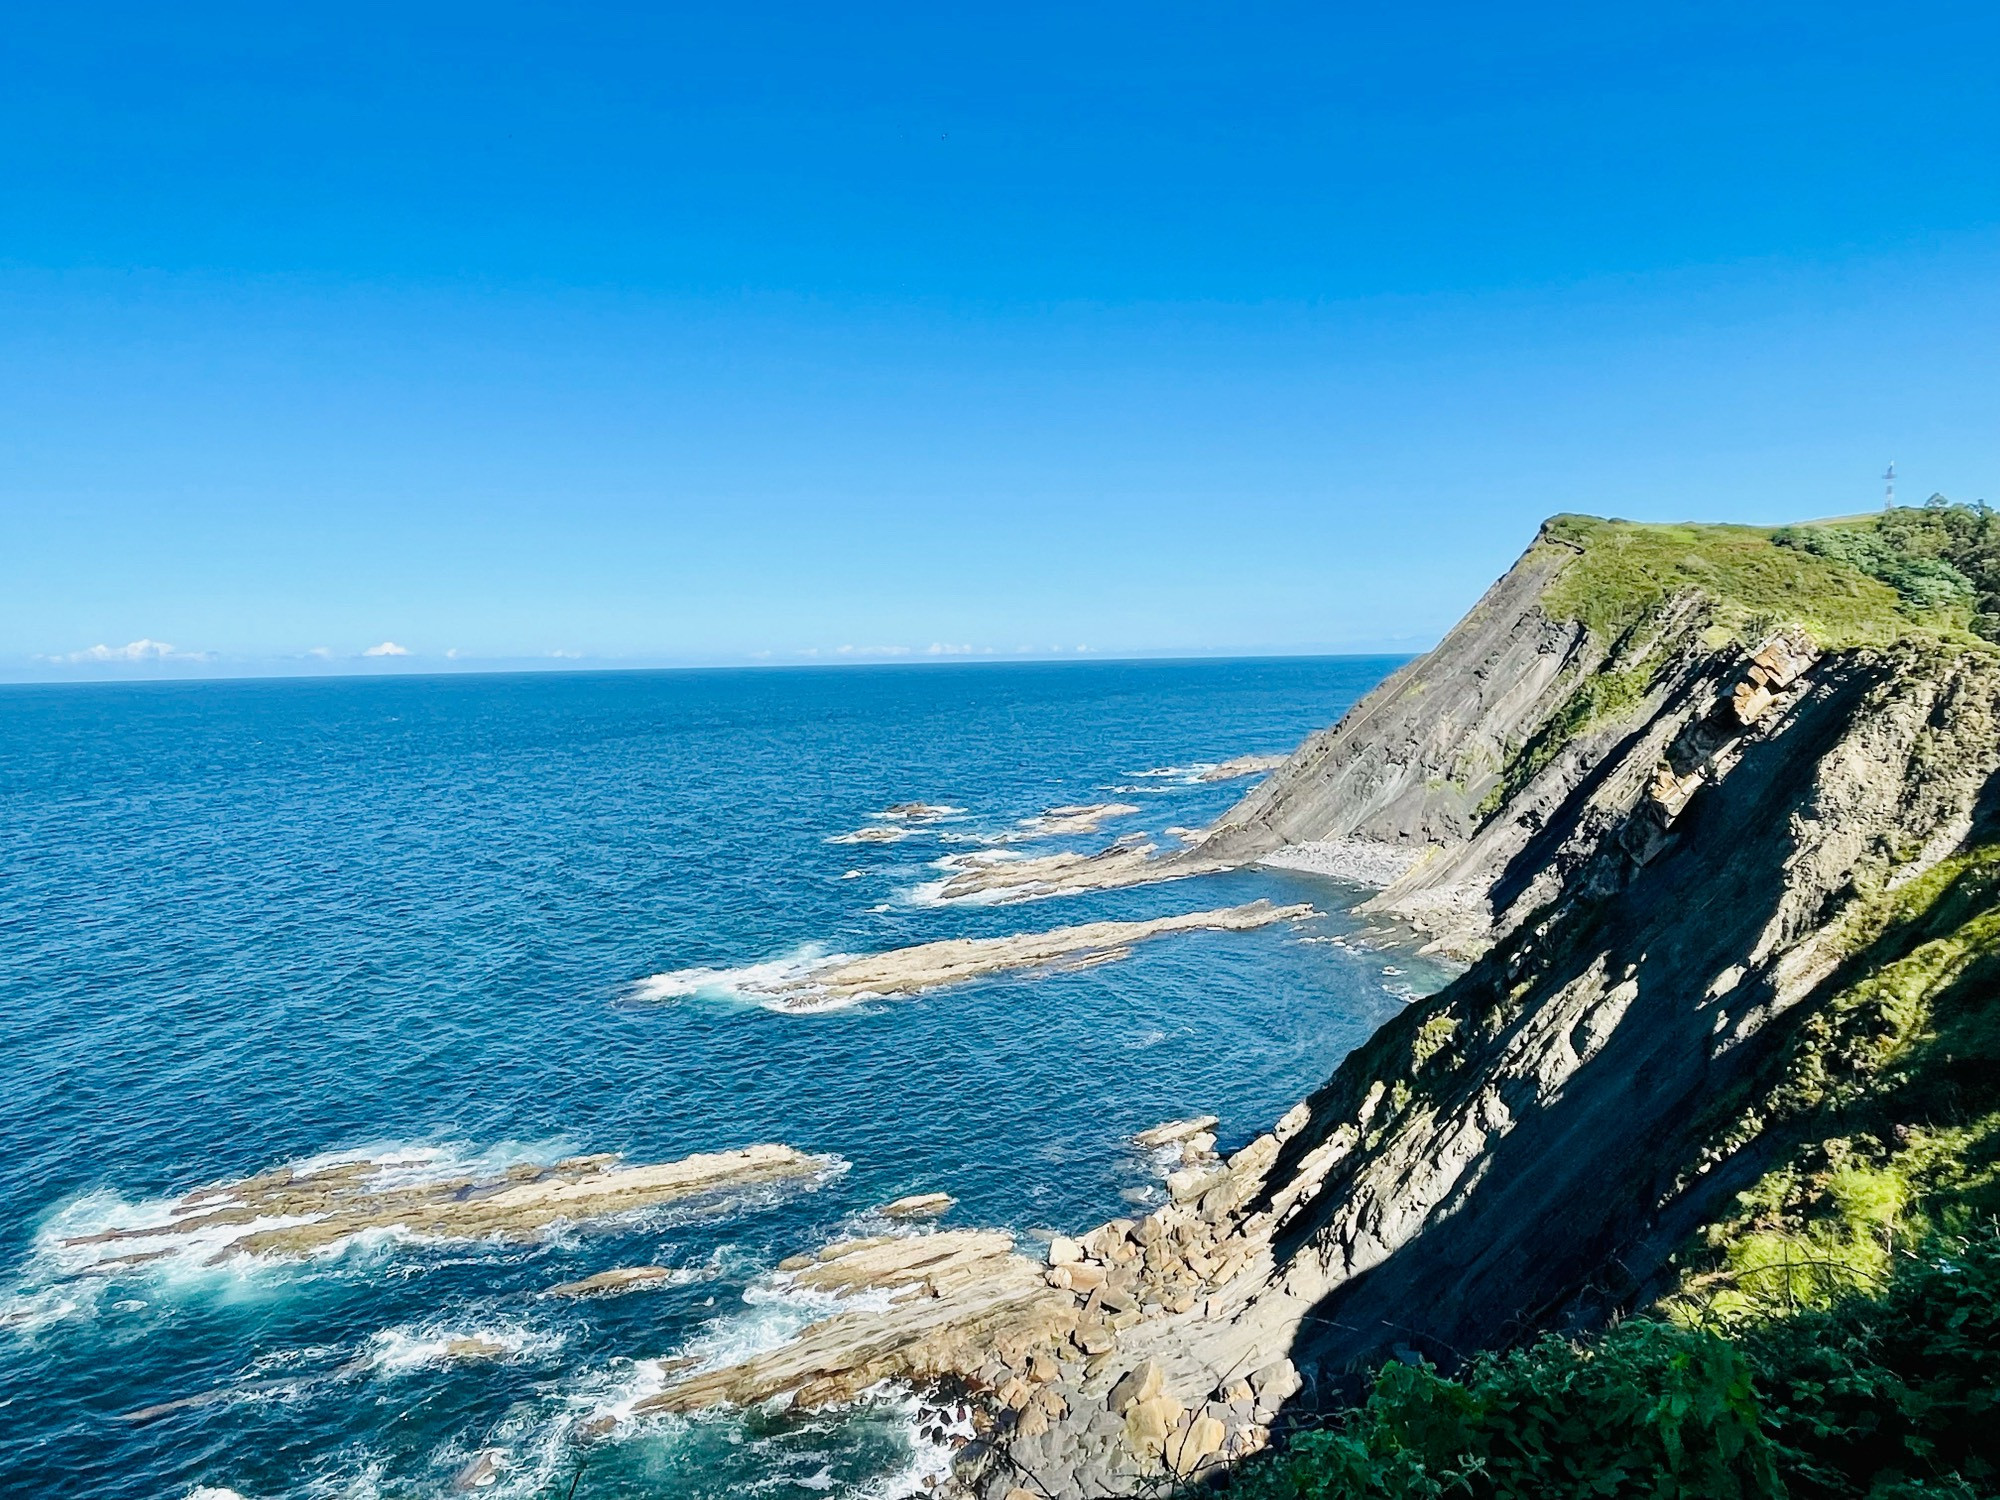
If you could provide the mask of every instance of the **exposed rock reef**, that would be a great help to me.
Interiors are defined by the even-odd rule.
[[[1094,966],[1128,957],[1134,944],[1169,934],[1193,931],[1246,931],[1314,914],[1309,904],[1281,906],[1262,900],[1241,905],[1136,921],[1104,921],[1004,937],[941,940],[861,957],[842,957],[737,982],[740,992],[775,1000],[782,1008],[804,1010],[861,999],[908,996],[999,973]]]
[[[1175,1201],[1142,1219],[1116,1219],[1079,1238],[1054,1237],[1043,1261],[1018,1254],[1010,1234],[976,1230],[845,1240],[780,1263],[779,1283],[836,1298],[835,1311],[780,1348],[713,1368],[680,1370],[640,1411],[692,1411],[719,1404],[751,1406],[783,1397],[802,1410],[848,1401],[885,1379],[980,1398],[974,1420],[982,1438],[960,1455],[962,1477],[1031,1475],[1057,1494],[1077,1493],[1085,1475],[1133,1482],[1165,1466],[1184,1476],[1264,1446],[1281,1403],[1299,1389],[1298,1375],[1282,1357],[1232,1371],[1219,1384],[1157,1355],[1189,1321],[1220,1314],[1231,1289],[1269,1261],[1270,1214],[1253,1223],[1244,1213],[1278,1148],[1277,1134],[1263,1137],[1225,1162],[1215,1155],[1212,1115],[1168,1123],[1133,1138],[1142,1149],[1175,1151],[1182,1165],[1167,1179]],[[1306,1115],[1300,1107],[1279,1128],[1294,1130]]]
[[[489,1177],[416,1175],[407,1165],[355,1159],[306,1168],[288,1167],[197,1190],[170,1204],[160,1220],[68,1239],[65,1250],[94,1250],[93,1268],[144,1262],[198,1245],[215,1262],[238,1254],[300,1258],[367,1231],[395,1229],[426,1238],[528,1238],[556,1224],[590,1221],[734,1187],[819,1174],[830,1160],[773,1143],[650,1165],[623,1165],[615,1154],[575,1157],[545,1167],[524,1163]]]
[[[972,902],[996,904],[1154,883],[1224,870],[1244,861],[1208,859],[1193,851],[1161,857],[1157,847],[1142,837],[1124,839],[1097,853],[1064,852],[1021,859],[990,854],[951,857],[943,863],[953,873],[924,889],[927,898],[941,903]]]
[[[1048,808],[1044,813],[1022,820],[1021,828],[1032,837],[1052,837],[1094,833],[1108,820],[1141,812],[1137,804],[1109,802],[1107,803],[1067,805]]]
[[[542,1295],[557,1298],[585,1298],[611,1296],[672,1283],[676,1275],[672,1268],[660,1266],[641,1266],[611,1269],[549,1287]]]

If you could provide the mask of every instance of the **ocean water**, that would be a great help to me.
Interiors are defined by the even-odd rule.
[[[1249,784],[1199,782],[1188,769],[1244,753],[1282,751],[1333,719],[1395,663],[1354,659],[544,675],[0,689],[0,1492],[48,1497],[392,1497],[445,1495],[476,1454],[493,1454],[492,1496],[890,1496],[914,1489],[944,1461],[893,1395],[807,1418],[767,1412],[629,1420],[666,1356],[716,1357],[777,1342],[824,1310],[772,1286],[775,1261],[870,1224],[870,1208],[915,1190],[958,1196],[946,1225],[1079,1230],[1158,1194],[1157,1168],[1128,1145],[1134,1130],[1193,1111],[1218,1113],[1225,1148],[1262,1130],[1385,1017],[1447,976],[1344,911],[1358,892],[1305,874],[1252,870],[1146,888],[1003,905],[938,905],[923,898],[939,858],[984,848],[1036,853],[1208,821]],[[502,1245],[369,1234],[301,1263],[182,1253],[102,1275],[63,1241],[135,1219],[195,1187],[333,1153],[406,1158],[430,1171],[613,1150],[641,1162],[777,1140],[830,1157],[823,1174]],[[1162,937],[1101,968],[990,979],[912,997],[788,1015],[710,984],[645,984],[649,978],[1239,903],[1312,900],[1326,915],[1294,926]],[[610,1266],[672,1265],[672,1283],[613,1300],[552,1302],[542,1289]],[[1049,806],[1117,800],[1141,806],[1092,836],[1007,842]],[[911,799],[962,809],[893,843],[830,843]],[[477,1337],[501,1352],[454,1359],[451,1340]],[[593,1442],[577,1422],[614,1418]]]

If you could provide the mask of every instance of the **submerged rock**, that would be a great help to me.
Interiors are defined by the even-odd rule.
[[[1245,754],[1213,765],[1198,773],[1198,780],[1204,782],[1217,782],[1268,773],[1285,764],[1289,756],[1280,754],[1266,755]]]
[[[893,1219],[909,1219],[932,1218],[942,1215],[958,1201],[946,1192],[933,1192],[908,1195],[881,1206],[877,1211],[882,1216]]]
[[[494,1486],[501,1476],[505,1449],[487,1449],[480,1452],[457,1473],[450,1486],[452,1493],[467,1493]]]
[[[580,1279],[551,1286],[542,1295],[549,1297],[578,1298],[614,1295],[670,1282],[676,1274],[672,1268],[657,1266],[641,1266],[606,1270]]]

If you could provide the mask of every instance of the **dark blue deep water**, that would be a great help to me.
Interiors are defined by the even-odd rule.
[[[586,1450],[577,1419],[621,1412],[658,1382],[649,1360],[771,1343],[811,1313],[769,1287],[775,1261],[838,1235],[891,1196],[942,1188],[961,1199],[947,1224],[1080,1230],[1158,1189],[1126,1138],[1162,1118],[1210,1110],[1230,1147],[1263,1129],[1408,996],[1444,976],[1408,954],[1329,940],[1359,932],[1351,890],[1304,875],[1255,870],[1141,889],[998,906],[931,906],[911,898],[940,857],[1056,804],[1126,800],[1143,808],[1070,847],[1212,819],[1248,785],[1142,773],[1285,749],[1338,715],[1395,663],[1379,659],[461,677],[0,689],[0,1492],[45,1497],[358,1497],[440,1495],[479,1450],[503,1456],[492,1496],[896,1495],[930,1462],[894,1400],[802,1420],[761,1414],[626,1421]],[[190,1188],[329,1153],[426,1153],[447,1167],[616,1151],[646,1162],[760,1141],[783,1141],[845,1162],[816,1184],[761,1189],[506,1246],[370,1236],[300,1264],[178,1254],[105,1276],[61,1241],[150,1212]],[[715,994],[640,1004],[634,988],[651,974],[789,958],[1233,904],[1258,897],[1315,901],[1328,916],[1250,933],[1164,936],[1118,963],[795,1016]],[[677,1284],[608,1301],[550,1302],[541,1289],[609,1266],[682,1267]],[[911,798],[966,810],[895,845],[828,843]],[[476,1335],[508,1351],[494,1360],[447,1359],[446,1341]],[[188,1397],[204,1398],[142,1423],[127,1413]]]

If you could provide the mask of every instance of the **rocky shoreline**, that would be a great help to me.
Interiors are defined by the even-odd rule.
[[[1025,1480],[1056,1500],[1165,1473],[1184,1478],[1265,1447],[1283,1404],[1300,1389],[1299,1374],[1254,1321],[1194,1362],[1173,1352],[1191,1322],[1230,1327],[1271,1268],[1271,1237],[1286,1207],[1262,1202],[1280,1147],[1308,1118],[1303,1105],[1226,1161],[1215,1154],[1212,1115],[1168,1123],[1134,1137],[1135,1147],[1172,1156],[1168,1203],[1143,1217],[1113,1219],[1077,1237],[1054,1236],[1040,1259],[1023,1255],[1006,1232],[960,1229],[844,1240],[780,1263],[777,1283],[835,1297],[837,1310],[782,1347],[718,1368],[677,1370],[667,1362],[668,1386],[639,1405],[639,1414],[781,1402],[803,1411],[850,1401],[885,1381],[915,1386],[936,1400],[965,1403],[973,1430],[956,1455],[954,1475],[969,1490],[999,1496]]]

